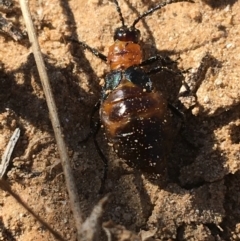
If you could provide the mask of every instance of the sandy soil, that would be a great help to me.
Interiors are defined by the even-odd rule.
[[[139,171],[130,169],[116,156],[108,145],[101,130],[98,136],[99,143],[109,161],[109,175],[106,182],[105,193],[112,193],[112,198],[105,211],[103,221],[111,220],[137,233],[144,230],[154,234],[151,240],[240,240],[240,86],[239,81],[240,63],[240,1],[233,0],[205,1],[195,0],[195,3],[176,3],[170,5],[139,22],[137,26],[141,31],[145,58],[158,53],[169,56],[178,62],[177,68],[182,71],[189,69],[186,76],[197,71],[203,57],[209,52],[208,62],[201,70],[196,93],[198,102],[185,111],[187,119],[185,127],[176,138],[175,143],[168,158],[168,171],[156,180]],[[55,97],[78,188],[81,208],[86,219],[94,206],[103,195],[98,194],[103,170],[103,165],[96,151],[92,139],[83,145],[78,143],[89,131],[89,117],[95,102],[99,99],[104,76],[109,70],[107,65],[77,45],[64,41],[65,36],[74,36],[107,55],[108,48],[113,42],[112,36],[114,29],[121,25],[113,2],[105,0],[76,0],[66,1],[48,0],[42,1],[31,0],[30,6]],[[6,177],[12,188],[30,207],[68,240],[75,240],[76,233],[64,181],[57,150],[45,100],[30,46],[27,39],[19,43],[4,35],[0,35],[0,152],[2,156],[11,135],[17,126],[21,129],[21,135],[15,150]],[[7,193],[0,191],[0,240],[8,241],[55,240],[51,234],[42,226]],[[163,73],[153,76],[154,83],[166,96],[171,103],[177,103],[177,96],[181,83],[173,74]],[[131,24],[138,15],[158,3],[159,1],[119,0],[126,23]],[[15,3],[14,14],[9,13],[5,15],[24,31],[24,25],[18,4]],[[102,232],[100,240],[107,240]],[[186,104],[189,98],[183,98],[182,102]],[[30,150],[30,155],[24,155]]]

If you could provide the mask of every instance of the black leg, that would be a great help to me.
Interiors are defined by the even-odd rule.
[[[159,66],[155,67],[145,73],[148,75],[155,74],[160,72],[162,71],[166,71],[172,74],[182,75],[182,72],[180,71],[177,72],[165,66]]]
[[[163,56],[159,55],[155,55],[157,56],[153,56],[143,61],[140,65],[141,66],[145,66],[153,63],[157,61],[161,62],[159,64],[159,65],[164,66],[172,65],[172,64],[176,62],[174,61],[173,61],[168,57]]]
[[[149,65],[158,61],[158,66],[154,67],[145,73],[149,75],[158,73],[164,70],[165,71],[175,74],[181,74],[181,72],[177,72],[168,67],[169,66],[170,66],[177,62],[172,60],[168,57],[163,56],[159,55],[155,55],[157,56],[153,56],[143,61],[139,66],[144,66]]]
[[[103,177],[102,177],[100,190],[99,193],[103,193],[104,188],[106,179],[107,179],[108,167],[108,161],[107,159],[100,148],[96,138],[100,128],[101,124],[99,117],[98,118],[96,121],[94,117],[95,115],[97,111],[98,113],[101,103],[101,101],[98,101],[95,105],[92,111],[90,119],[90,131],[86,138],[78,143],[82,143],[85,142],[91,137],[93,137],[95,147],[98,153],[98,154],[101,158],[104,165]]]
[[[83,140],[79,141],[79,143],[83,143],[88,141],[89,139],[89,138],[96,136],[100,128],[100,123],[99,116],[97,120],[96,121],[94,117],[96,113],[97,111],[98,113],[100,106],[101,102],[99,101],[98,101],[93,108],[93,109],[90,116],[90,132],[88,134]]]
[[[181,111],[175,106],[169,103],[168,102],[168,106],[171,111],[181,119],[181,122],[177,125],[176,129],[176,133],[179,133],[180,131],[180,134],[183,140],[191,147],[195,149],[196,149],[197,146],[189,139],[188,130],[187,132],[188,128],[186,126],[186,118],[185,114]]]
[[[186,118],[184,113],[181,111],[175,106],[169,103],[168,104],[168,108],[172,110],[171,111],[177,115],[182,121],[184,124],[186,122]]]
[[[78,44],[82,46],[84,48],[91,52],[93,54],[100,59],[105,62],[107,62],[107,56],[105,56],[105,55],[101,53],[97,50],[91,47],[83,42],[70,38],[67,38],[67,40]]]
[[[103,193],[105,185],[105,182],[107,178],[108,168],[108,160],[103,153],[96,139],[97,132],[93,137],[96,150],[97,150],[98,154],[101,158],[104,165],[103,176],[101,182],[101,186],[99,192],[99,193]],[[100,128],[100,125],[99,126]]]

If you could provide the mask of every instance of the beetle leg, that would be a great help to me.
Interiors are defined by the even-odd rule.
[[[106,56],[98,51],[97,49],[91,47],[85,43],[74,39],[72,38],[68,38],[66,39],[72,42],[76,43],[80,45],[85,49],[86,49],[92,53],[94,55],[100,59],[105,62],[107,62],[107,56]]]
[[[103,153],[100,147],[99,146],[99,145],[96,138],[97,133],[96,132],[94,136],[93,136],[95,147],[98,153],[98,154],[101,158],[104,165],[103,176],[101,182],[101,186],[99,192],[99,193],[103,193],[104,188],[106,179],[107,179],[108,167],[108,160]],[[99,127],[100,129],[100,125],[99,123]],[[100,121],[99,122],[100,124]]]
[[[164,70],[165,71],[170,72],[168,73],[180,75],[182,76],[182,72],[180,71],[175,71],[165,66],[158,66],[153,68],[145,73],[148,75],[155,74],[160,72]]]
[[[108,159],[107,159],[99,146],[98,142],[96,138],[97,135],[99,131],[100,127],[100,119],[96,120],[98,121],[93,121],[93,118],[91,118],[90,126],[94,127],[94,131],[90,133],[94,136],[93,137],[94,144],[98,154],[101,158],[104,165],[103,176],[102,175],[101,186],[99,192],[99,193],[103,193],[104,188],[106,179],[107,179],[108,167]]]
[[[100,106],[101,102],[99,101],[98,101],[93,108],[93,109],[90,116],[90,131],[86,137],[82,140],[79,141],[79,143],[83,143],[88,141],[92,136],[96,136],[99,130],[100,126],[100,119],[97,120],[96,121],[94,117],[96,112],[99,111]]]
[[[101,158],[104,165],[103,176],[101,182],[101,186],[99,192],[99,193],[103,193],[104,188],[106,179],[107,179],[108,167],[108,160],[105,156],[98,144],[96,137],[99,131],[101,123],[99,117],[97,121],[94,121],[94,120],[93,116],[97,109],[98,111],[100,107],[100,100],[95,106],[94,110],[92,114],[93,114],[90,123],[90,127],[94,128],[94,131],[92,133],[95,147],[98,153],[98,154]]]
[[[161,62],[160,63],[159,65],[164,66],[171,65],[175,63],[177,63],[169,58],[169,57],[158,55],[154,56],[153,56],[143,61],[139,66],[145,66],[153,63],[157,61]]]
[[[186,118],[185,114],[181,111],[175,106],[170,103],[168,103],[168,108],[179,117],[182,121],[184,124],[186,122]]]
[[[179,133],[184,141],[191,147],[193,148],[197,148],[196,147],[193,142],[194,141],[191,141],[186,131],[189,129],[186,126],[186,117],[184,113],[175,106],[170,103],[168,103],[168,107],[172,112],[175,115],[182,120],[181,121],[181,122],[177,124],[176,129],[176,136]]]
[[[177,72],[168,67],[176,63],[177,62],[172,60],[168,57],[163,56],[159,55],[157,55],[149,58],[142,62],[139,66],[145,66],[156,62],[157,61],[159,62],[158,66],[154,67],[145,73],[149,75],[158,73],[164,70],[165,71],[167,71],[171,73],[183,75],[182,74],[179,70],[179,72]]]
[[[188,127],[186,125],[186,117],[184,113],[175,106],[169,103],[168,104],[169,109],[181,119],[181,123],[180,124],[177,128],[177,133],[181,133],[180,134],[183,140],[186,144],[192,148],[196,149],[197,147],[197,146],[191,138],[191,136],[189,134]]]
[[[98,101],[95,105],[92,111],[90,119],[90,131],[86,138],[78,142],[81,143],[86,142],[91,137],[93,137],[95,147],[98,153],[98,154],[101,158],[104,165],[103,177],[102,178],[100,190],[99,192],[102,193],[104,189],[105,182],[107,178],[108,166],[108,161],[98,144],[96,137],[99,131],[101,123],[99,117],[98,117],[97,121],[94,117],[96,113],[97,111],[98,113],[101,103],[101,101]]]

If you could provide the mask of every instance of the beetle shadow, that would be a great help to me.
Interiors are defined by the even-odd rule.
[[[228,160],[226,156],[222,151],[222,150],[214,146],[217,142],[214,131],[229,124],[239,119],[239,114],[237,113],[239,109],[239,105],[233,106],[230,110],[222,112],[222,113],[212,117],[203,116],[199,117],[192,117],[189,121],[189,131],[191,134],[191,138],[195,145],[194,149],[192,148],[186,148],[188,144],[182,146],[177,143],[176,148],[175,146],[177,155],[175,157],[173,166],[175,171],[173,176],[177,177],[176,181],[182,188],[188,189],[195,188],[210,182],[214,182],[222,179],[229,171],[226,164]],[[229,136],[231,139],[231,143],[234,144],[233,140],[235,135],[229,132]],[[191,149],[196,151],[191,153]],[[181,150],[187,150],[185,153]],[[197,126],[201,128],[196,129]]]
[[[196,97],[196,105],[192,106],[198,108],[200,114],[198,116],[194,116],[191,112],[192,107],[186,114],[186,126],[178,137],[180,139],[175,142],[175,147],[176,151],[172,151],[178,155],[172,155],[174,161],[172,165],[173,175],[175,177],[175,181],[182,187],[189,189],[200,186],[205,183],[216,181],[222,178],[223,176],[228,174],[228,168],[225,168],[227,159],[226,157],[219,148],[214,146],[217,142],[214,131],[222,127],[226,126],[230,123],[236,121],[240,115],[238,111],[239,105],[228,107],[227,112],[225,107],[220,107],[214,111],[214,115],[209,115],[204,113],[204,107],[199,104],[197,100],[197,95]],[[211,78],[211,75],[215,76],[219,71],[217,70],[222,68],[222,63],[209,54],[208,53],[207,58],[204,57],[198,70],[197,76],[199,76],[196,80],[196,85],[192,94],[195,95],[198,89],[206,78]],[[228,130],[228,134],[231,139],[231,143],[234,144],[234,132]],[[213,169],[219,170],[215,173]],[[212,158],[212,163],[208,162]],[[230,128],[234,128],[233,124]],[[204,59],[206,63],[203,62]]]
[[[198,146],[195,155],[189,157],[189,159],[193,161],[183,163],[176,183],[189,192],[207,189],[204,195],[194,195],[192,199],[192,204],[199,210],[204,210],[222,215],[223,219],[220,225],[221,228],[213,222],[209,223],[208,227],[212,234],[212,235],[221,237],[224,241],[231,238],[231,232],[234,232],[236,226],[239,221],[239,215],[235,215],[236,209],[234,208],[234,204],[238,205],[236,200],[229,197],[239,190],[235,182],[239,177],[239,171],[234,174],[231,174],[229,156],[219,147],[219,141],[216,137],[215,131],[227,126],[231,123],[239,120],[240,116],[239,112],[240,104],[237,105],[232,107],[227,111],[217,110],[218,114],[212,117],[204,116],[191,119],[190,130],[193,138]],[[226,136],[229,135],[230,145],[234,145],[236,140],[238,145],[240,141],[235,139],[235,133],[231,132],[231,127]],[[235,151],[235,155],[230,158],[232,158],[231,162],[238,162],[239,158],[239,152]],[[182,149],[178,149],[179,156],[175,161],[175,165],[177,165],[177,159],[182,161]],[[231,151],[234,151],[233,147]]]

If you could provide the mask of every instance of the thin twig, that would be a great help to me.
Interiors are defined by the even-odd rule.
[[[57,112],[56,106],[51,89],[46,70],[37,38],[30,13],[28,5],[25,0],[19,0],[21,8],[26,25],[30,42],[32,44],[32,48],[35,59],[40,77],[49,111],[50,117],[54,131],[59,153],[65,177],[66,185],[68,192],[70,201],[71,209],[73,213],[78,234],[80,234],[80,229],[82,222],[82,216],[80,208],[79,201],[77,193],[77,189],[74,180],[73,173],[71,168],[69,159],[67,153],[67,149],[63,137]]]
[[[10,161],[10,158],[14,149],[15,146],[19,138],[20,134],[20,129],[18,128],[16,128],[10,139],[5,151],[3,155],[2,160],[0,166],[0,179],[2,179],[5,174]]]

